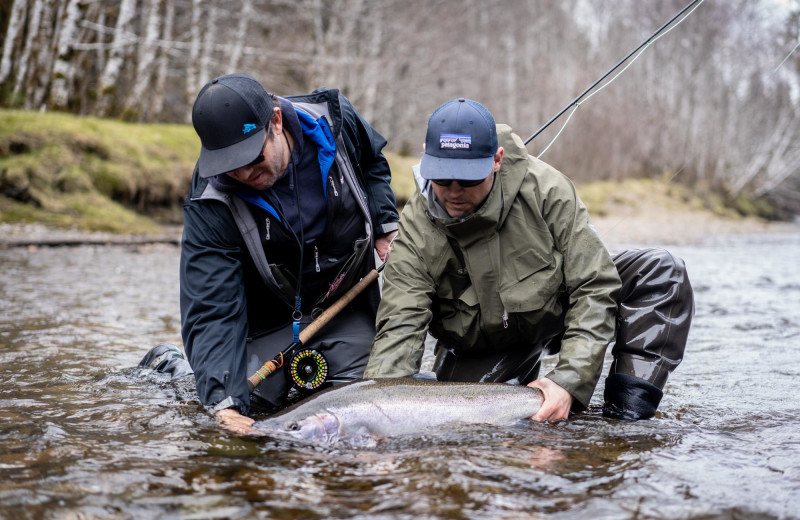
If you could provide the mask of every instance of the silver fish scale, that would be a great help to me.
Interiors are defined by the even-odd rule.
[[[364,434],[379,437],[412,434],[448,424],[480,424],[507,425],[534,415],[542,403],[541,391],[527,387],[497,383],[470,383],[436,382],[407,378],[394,379],[365,380],[335,387],[315,395],[269,419],[256,423],[254,427],[261,430],[291,434],[291,426],[313,417],[334,416],[338,422],[338,435],[323,440],[330,442]]]

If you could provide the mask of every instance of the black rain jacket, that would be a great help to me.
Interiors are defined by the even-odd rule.
[[[219,192],[194,169],[191,192],[185,201],[180,274],[180,297],[183,344],[195,375],[198,394],[203,404],[211,406],[230,396],[239,412],[246,415],[250,405],[246,368],[246,344],[248,337],[286,325],[291,321],[292,302],[286,300],[293,290],[269,263],[270,250],[252,255],[253,247],[262,247],[256,231],[242,229],[240,214],[259,211],[246,205],[234,194]],[[337,295],[345,291],[375,265],[372,251],[375,236],[397,229],[398,216],[390,183],[390,166],[381,152],[387,141],[363,119],[344,96],[334,89],[320,89],[310,94],[285,98],[298,110],[325,113],[336,142],[336,159],[328,175],[330,182],[339,182],[351,196],[350,204],[357,204],[364,219],[364,239],[354,246],[365,254],[354,254],[356,265],[349,268],[350,274],[337,290]],[[337,210],[329,209],[325,234],[335,240]],[[270,285],[269,279],[274,274],[278,283]],[[377,293],[369,298],[377,306]],[[316,261],[307,255],[303,263]],[[335,203],[329,193],[329,205]],[[336,299],[332,296],[323,307]]]

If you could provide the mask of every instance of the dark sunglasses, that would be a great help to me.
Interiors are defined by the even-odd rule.
[[[251,167],[255,166],[259,164],[265,160],[264,152],[266,145],[268,139],[270,134],[269,134],[271,123],[267,126],[264,144],[262,146],[261,153],[251,162],[245,165],[244,167]]]
[[[456,182],[458,184],[463,188],[468,188],[477,186],[485,181],[485,177],[484,179],[474,180],[469,181],[465,180],[443,179],[432,179],[432,182],[439,186],[446,187],[450,186],[452,182]]]
[[[243,167],[252,167],[257,165],[264,161],[265,159],[264,153],[262,147],[262,152],[257,156],[255,160],[254,160],[250,163],[247,164]]]

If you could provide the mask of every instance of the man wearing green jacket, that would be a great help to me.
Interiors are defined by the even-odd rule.
[[[614,358],[606,383],[604,413],[612,418],[637,419],[653,417],[668,375],[682,359],[693,310],[692,291],[682,262],[663,250],[626,251],[612,259],[590,223],[588,214],[569,179],[555,169],[528,154],[521,139],[507,125],[496,125],[491,114],[482,104],[461,98],[442,105],[429,119],[425,151],[417,173],[424,183],[403,211],[398,235],[384,274],[383,295],[377,318],[377,333],[364,377],[404,377],[419,372],[427,332],[437,340],[434,370],[439,380],[470,381],[513,381],[540,389],[546,399],[533,419],[554,421],[566,418],[571,410],[586,409],[600,376],[607,346],[615,341]],[[542,378],[538,375],[543,354],[559,352],[556,367]]]

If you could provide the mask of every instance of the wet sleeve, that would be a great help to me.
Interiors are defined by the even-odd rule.
[[[568,306],[565,316],[565,329],[557,366],[546,376],[569,391],[583,407],[587,407],[601,373],[605,351],[615,332],[616,297],[620,286],[619,277],[607,250],[590,223],[588,212],[577,194],[573,184],[563,175],[550,167],[541,186],[543,215],[553,236],[556,248],[563,256],[563,272],[568,298]]]
[[[249,409],[249,392],[246,379],[246,337],[248,329],[245,295],[242,270],[242,256],[245,252],[238,231],[230,218],[223,218],[227,208],[212,202],[203,207],[198,204],[184,208],[184,223],[180,267],[180,300],[182,323],[182,336],[187,357],[194,372],[198,396],[204,405],[211,406],[231,395],[240,413],[246,414]]]
[[[346,142],[353,165],[360,177],[367,196],[371,217],[375,227],[376,235],[381,235],[397,229],[399,219],[396,204],[395,196],[391,186],[391,174],[388,162],[382,152],[387,143],[386,139],[367,123],[344,96],[340,96]]]
[[[376,324],[376,335],[365,372],[363,377],[403,377],[418,373],[420,368],[425,345],[425,339],[432,316],[431,305],[434,292],[434,284],[427,268],[421,261],[422,255],[409,237],[409,230],[403,226],[407,223],[404,218],[400,224],[400,231],[395,241],[385,270],[381,302],[379,306]]]

